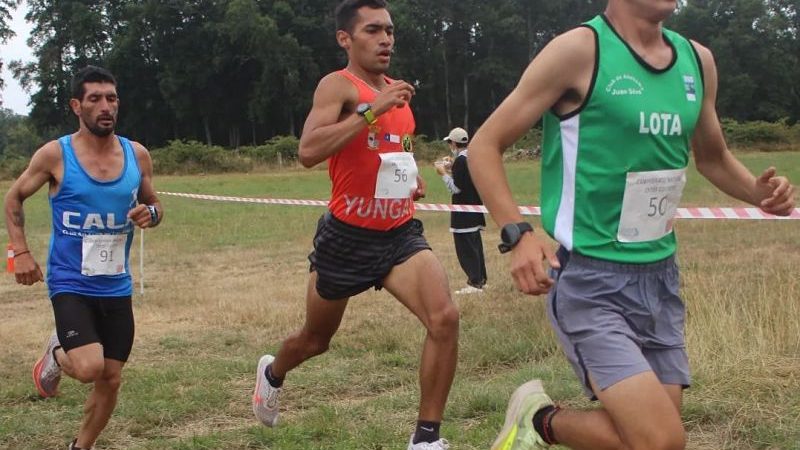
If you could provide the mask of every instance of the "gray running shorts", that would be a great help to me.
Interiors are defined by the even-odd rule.
[[[588,375],[593,379],[599,389],[604,390],[629,377],[648,371],[654,372],[662,383],[686,387],[690,385],[688,358],[685,348],[685,307],[679,295],[679,273],[674,256],[652,264],[620,264],[591,258],[575,253],[570,253],[562,248],[558,252],[562,270],[551,270],[551,276],[557,281],[547,298],[547,313],[567,357],[590,397],[596,398],[590,386]]]

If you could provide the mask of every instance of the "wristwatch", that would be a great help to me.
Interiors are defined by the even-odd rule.
[[[529,222],[520,222],[518,223],[509,223],[502,227],[501,234],[501,242],[498,246],[499,251],[502,253],[506,253],[512,250],[518,243],[525,232],[533,232],[534,228]]]
[[[364,118],[368,125],[372,125],[377,122],[377,118],[371,108],[371,105],[368,103],[362,103],[357,105],[356,111],[358,115],[362,116]]]

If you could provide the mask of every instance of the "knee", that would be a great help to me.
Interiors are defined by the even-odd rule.
[[[308,332],[304,332],[304,345],[306,353],[311,356],[316,356],[325,353],[329,349],[331,337],[329,336],[324,336]]]
[[[112,374],[106,374],[99,380],[96,382],[99,384],[107,391],[117,393],[121,386],[121,373],[114,373]]]
[[[73,362],[73,377],[82,383],[93,383],[103,378],[104,366],[102,363],[92,362]]]
[[[456,306],[451,304],[430,316],[428,323],[428,333],[435,339],[441,339],[443,340],[456,338],[458,334],[460,314]]]

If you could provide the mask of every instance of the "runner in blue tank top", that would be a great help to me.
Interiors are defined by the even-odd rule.
[[[48,182],[52,216],[52,231],[47,266],[47,283],[55,317],[56,331],[47,341],[44,354],[34,365],[33,376],[37,390],[42,397],[55,397],[62,372],[83,383],[93,383],[93,389],[86,402],[82,424],[69,449],[90,449],[107,423],[116,405],[122,369],[131,351],[134,333],[134,321],[131,304],[132,283],[128,261],[134,227],[147,228],[157,226],[164,214],[152,185],[152,163],[148,151],[140,144],[114,134],[119,105],[115,77],[105,69],[88,65],[73,77],[70,105],[79,120],[79,131],[48,143],[34,153],[29,166],[10,188],[5,200],[6,223],[14,252],[16,282],[29,286],[45,279],[33,256],[25,236],[23,202]]]

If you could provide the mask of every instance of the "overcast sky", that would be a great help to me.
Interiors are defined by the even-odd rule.
[[[3,62],[2,78],[4,81],[5,86],[2,90],[2,107],[10,109],[16,113],[26,115],[29,113],[30,108],[28,104],[30,97],[13,78],[7,67],[10,61],[14,60],[33,61],[32,50],[27,46],[26,41],[32,28],[30,23],[25,22],[24,17],[27,10],[27,3],[23,2],[12,14],[11,28],[17,35],[5,44],[0,46],[0,57]]]

